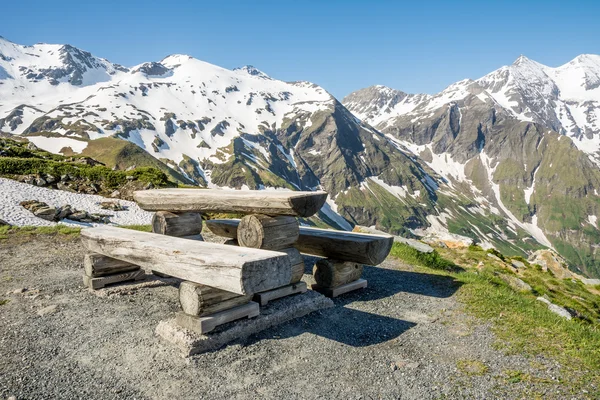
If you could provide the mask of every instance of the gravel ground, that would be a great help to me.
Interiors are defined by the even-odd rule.
[[[112,223],[119,225],[150,224],[152,219],[153,213],[142,211],[135,202],[120,200],[118,202],[127,207],[124,211],[118,211],[103,210],[98,203],[105,201],[117,201],[113,199],[108,199],[101,196],[77,193],[40,187],[0,177],[0,195],[2,200],[0,204],[0,219],[4,220],[12,225],[19,226],[51,226],[57,224],[37,217],[19,205],[22,201],[31,200],[36,200],[44,202],[51,206],[58,207],[68,204],[76,209],[86,211],[90,213],[108,214],[113,215],[110,219]],[[81,225],[80,223],[64,221],[68,225]]]
[[[547,360],[506,354],[494,346],[495,339],[488,326],[465,315],[454,295],[458,287],[451,279],[412,271],[410,266],[388,260],[380,268],[366,267],[363,275],[369,282],[369,289],[336,299],[334,308],[314,313],[217,350],[186,359],[177,350],[153,334],[159,321],[171,317],[178,307],[176,286],[147,287],[121,295],[101,297],[89,292],[81,283],[83,249],[77,240],[41,236],[27,242],[16,236],[0,243],[0,299],[10,300],[0,307],[0,398],[14,396],[18,399],[147,399],[187,398],[242,399],[268,398],[287,399],[340,398],[349,399],[530,398],[537,395],[547,398],[577,398],[560,392],[565,389],[555,382],[560,373],[559,366]],[[507,378],[508,371],[519,371],[530,378],[515,382]],[[306,282],[311,281],[307,259]]]

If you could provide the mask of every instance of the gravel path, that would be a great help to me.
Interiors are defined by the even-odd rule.
[[[504,354],[493,346],[495,339],[488,326],[465,316],[454,295],[459,286],[449,278],[415,272],[408,266],[387,260],[380,268],[366,267],[364,276],[369,282],[369,289],[334,300],[336,307],[309,315],[212,352],[185,359],[172,347],[153,334],[156,325],[178,309],[177,288],[173,286],[145,288],[122,295],[99,297],[83,288],[81,282],[83,249],[77,240],[41,236],[26,243],[16,236],[0,243],[0,299],[9,299],[0,308],[0,398],[14,396],[18,399],[122,399],[185,399],[189,398],[236,399],[274,398],[279,399],[351,399],[528,398],[539,395],[545,398],[577,398],[560,392],[562,386],[554,383],[560,371],[557,365],[543,359]],[[512,382],[507,379],[507,371],[519,371],[533,378]],[[311,283],[308,264],[305,279]],[[13,293],[20,288],[28,288],[24,293]]]
[[[101,196],[76,193],[39,187],[5,178],[0,178],[0,219],[4,220],[12,225],[19,226],[47,226],[56,225],[56,223],[44,220],[35,216],[19,205],[21,201],[32,200],[38,200],[46,203],[51,206],[59,207],[68,204],[76,209],[86,211],[90,213],[110,214],[112,223],[119,225],[150,224],[153,214],[142,210],[133,202],[117,200],[128,209],[124,211],[117,211],[104,210],[99,206],[99,202],[115,199],[108,199]]]

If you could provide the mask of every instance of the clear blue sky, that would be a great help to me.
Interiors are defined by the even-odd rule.
[[[600,1],[509,0],[503,1],[340,1],[336,0],[308,1],[183,1],[121,0],[37,1],[5,1],[1,6],[0,35],[19,44],[50,43],[68,43],[125,66],[158,60],[172,53],[183,53],[228,68],[251,64],[275,78],[286,80],[308,80],[319,84],[340,98],[354,90],[375,84],[382,84],[405,91],[433,93],[460,79],[477,78],[503,65],[510,64],[521,54],[547,65],[558,66],[583,53],[600,54]]]

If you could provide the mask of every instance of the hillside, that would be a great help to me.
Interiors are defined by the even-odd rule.
[[[106,137],[91,141],[87,145],[79,155],[100,161],[109,168],[115,168],[122,171],[139,167],[150,167],[155,168],[165,173],[171,181],[184,184],[194,184],[192,180],[153,157],[138,146],[128,141],[116,138]]]

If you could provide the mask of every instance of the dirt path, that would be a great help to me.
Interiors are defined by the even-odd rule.
[[[558,374],[556,366],[543,360],[505,354],[493,348],[494,338],[488,327],[465,316],[454,296],[458,286],[448,278],[410,271],[410,267],[389,260],[380,268],[366,268],[364,276],[369,282],[369,289],[335,300],[336,307],[309,315],[211,353],[183,359],[175,349],[154,335],[155,326],[178,309],[177,287],[169,286],[142,289],[130,294],[101,298],[85,290],[81,282],[83,250],[77,240],[61,240],[42,236],[20,244],[15,238],[0,243],[0,299],[9,299],[0,308],[0,397],[86,399],[132,398],[167,399],[204,398],[229,399],[282,398],[374,398],[427,399],[450,398],[520,398],[538,394],[548,398],[563,398],[556,390],[560,386],[532,380],[511,383],[506,380],[507,371],[520,371],[550,381]],[[26,287],[26,292],[5,294]]]

